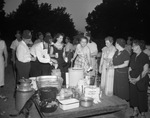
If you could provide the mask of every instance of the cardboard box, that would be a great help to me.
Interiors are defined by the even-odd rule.
[[[59,101],[60,103],[59,107],[64,110],[67,110],[79,107],[79,100],[72,98],[70,99],[61,100]]]

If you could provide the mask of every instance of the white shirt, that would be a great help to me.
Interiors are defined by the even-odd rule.
[[[91,54],[96,52],[97,53],[98,52],[97,45],[96,43],[92,41],[92,42],[87,44],[87,45],[90,49],[90,52]]]
[[[16,50],[16,56],[19,61],[24,63],[29,62],[31,61],[31,57],[29,48],[24,41],[20,41],[22,42],[19,42],[19,44]]]
[[[14,40],[11,44],[10,48],[14,50],[16,50],[19,44],[19,42],[16,38],[16,40]]]
[[[43,48],[43,42],[39,42],[41,43],[34,44],[31,48],[30,50],[32,55],[35,57],[38,57],[36,58],[40,61],[38,62],[45,63],[49,63],[50,61],[50,57],[48,53],[48,50]]]

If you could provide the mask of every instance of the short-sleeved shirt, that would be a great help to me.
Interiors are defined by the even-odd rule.
[[[143,52],[141,52],[137,57],[135,53],[131,56],[131,58],[129,68],[130,66],[132,70],[130,71],[130,75],[132,78],[136,78],[142,73],[144,65],[147,64],[149,64],[149,59],[147,55],[148,54],[146,54]]]
[[[19,44],[19,41],[17,39],[13,41],[10,47],[11,49],[16,50]]]
[[[119,52],[118,50],[117,50],[114,55],[113,58],[113,65],[115,66],[123,64],[125,61],[129,61],[130,57],[129,52],[128,54],[127,50],[120,51],[120,55]],[[122,72],[126,72],[128,69],[128,67],[123,67],[125,68],[117,68],[118,71]]]

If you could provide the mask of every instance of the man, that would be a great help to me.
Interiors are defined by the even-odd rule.
[[[90,73],[91,76],[95,76],[96,74],[97,67],[97,63],[96,59],[98,52],[97,44],[91,40],[91,34],[88,32],[87,31],[84,35],[88,38],[88,42],[87,46],[89,47],[90,51],[91,55],[90,53],[91,57],[91,64],[92,62],[91,69],[92,71]]]
[[[39,31],[37,35],[39,36],[36,38],[39,38],[35,40],[34,44],[36,44],[42,42],[44,37],[42,33],[40,32]]]
[[[27,45],[31,43],[31,40],[32,36],[30,31],[29,30],[25,30],[23,31],[22,40],[19,44],[16,51],[16,56],[17,58],[16,65],[18,77],[17,80],[20,81],[18,80],[24,78],[28,79],[29,77],[30,68],[31,64],[30,66],[30,61],[35,61],[35,58],[31,56],[29,48]]]
[[[43,41],[44,42],[41,42],[32,46],[31,50],[31,54],[37,59],[36,62],[37,63],[32,64],[31,75],[34,76],[39,76],[39,72],[41,76],[42,75],[50,75],[51,73],[52,67],[53,69],[52,65],[53,61],[55,63],[57,63],[56,60],[51,59],[50,56],[50,46],[49,48],[51,40],[52,39],[51,36],[46,35]]]
[[[12,58],[11,56],[12,65],[15,79],[16,77],[16,65],[15,67],[16,63],[16,50],[18,46],[20,41],[22,40],[21,37],[20,31],[17,31],[16,36],[15,34],[16,39],[13,41],[12,42],[10,47],[12,50]]]

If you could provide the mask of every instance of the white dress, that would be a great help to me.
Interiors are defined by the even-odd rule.
[[[113,68],[109,68],[107,67],[111,65],[108,65],[112,63],[113,54],[114,55],[116,50],[114,46],[113,46],[111,50],[110,50],[106,47],[105,47],[102,49],[103,57],[102,71],[101,78],[101,89],[105,91],[103,92],[108,96],[112,96],[113,94],[113,89],[114,75],[114,70]]]
[[[2,40],[0,40],[0,86],[4,86],[4,57],[3,56],[4,50],[6,47],[5,42]]]

